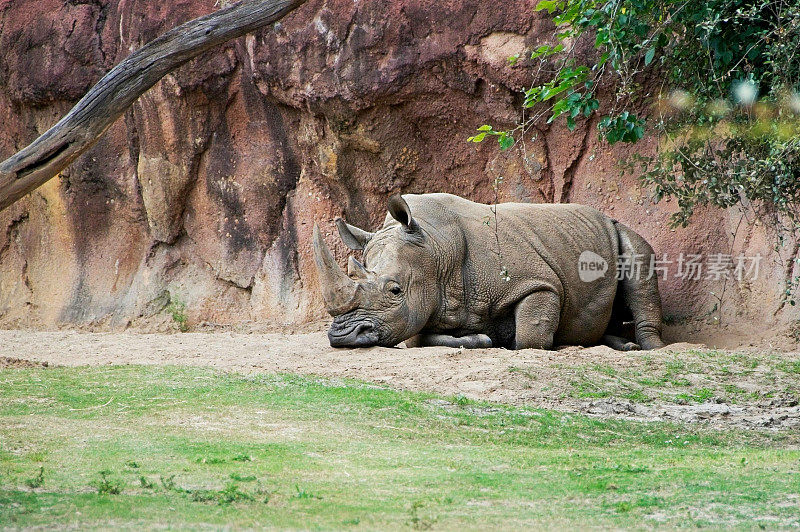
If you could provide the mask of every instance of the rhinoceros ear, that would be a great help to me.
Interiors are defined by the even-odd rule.
[[[351,225],[347,223],[341,218],[336,218],[335,222],[341,238],[348,247],[353,250],[362,250],[374,235],[374,234]]]
[[[388,201],[388,208],[390,215],[402,225],[407,232],[414,232],[419,228],[412,216],[411,211],[408,205],[401,195],[397,194],[390,197]]]

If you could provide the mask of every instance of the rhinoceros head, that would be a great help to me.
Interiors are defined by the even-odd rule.
[[[327,311],[335,318],[328,334],[331,346],[338,347],[392,346],[419,333],[435,310],[438,296],[436,276],[436,262],[429,242],[420,226],[413,217],[407,203],[398,195],[389,199],[389,213],[399,223],[387,226],[373,234],[348,224],[341,219],[335,220],[340,234],[347,247],[364,250],[364,265],[353,257],[349,258],[347,274],[341,270],[321,236],[318,227],[314,227],[314,253]]]

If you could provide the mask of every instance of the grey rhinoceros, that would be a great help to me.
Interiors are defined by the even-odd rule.
[[[343,242],[352,250],[363,250],[363,264],[350,256],[347,274],[339,268],[315,224],[313,241],[315,258],[327,311],[334,317],[328,336],[333,347],[393,346],[405,340],[408,346],[441,345],[460,347],[550,348],[555,345],[591,345],[603,342],[617,349],[653,349],[664,345],[661,339],[662,312],[656,276],[647,271],[653,251],[645,240],[629,228],[590,207],[574,204],[538,204],[504,203],[496,206],[496,218],[491,205],[480,204],[449,194],[393,195],[388,202],[388,214],[382,228],[373,234],[337,219],[336,224]],[[646,265],[639,272],[629,271],[617,278],[618,258],[631,257],[629,263]],[[622,323],[633,320],[635,343],[619,336]]]

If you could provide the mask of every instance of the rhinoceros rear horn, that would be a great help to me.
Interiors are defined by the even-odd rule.
[[[353,256],[349,256],[347,272],[349,277],[357,279],[367,279],[369,275],[365,267],[357,260]]]
[[[314,224],[313,241],[314,254],[326,309],[333,316],[341,315],[357,307],[358,283],[349,278],[338,265],[322,237],[317,224]]]
[[[390,197],[388,201],[388,208],[390,215],[402,225],[405,230],[411,232],[416,231],[418,227],[412,216],[410,208],[401,195],[397,194]]]
[[[362,250],[375,234],[349,224],[341,218],[337,218],[335,222],[341,238],[348,247],[353,250]]]

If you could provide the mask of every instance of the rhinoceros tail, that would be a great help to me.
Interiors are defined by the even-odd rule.
[[[651,270],[651,261],[654,255],[652,247],[638,234],[623,224],[615,221],[619,242],[619,252],[623,259],[620,272],[622,278],[619,282],[617,302],[623,304],[632,315],[636,342],[643,349],[655,349],[665,345],[661,338],[662,326],[662,310],[658,284],[657,272]]]

